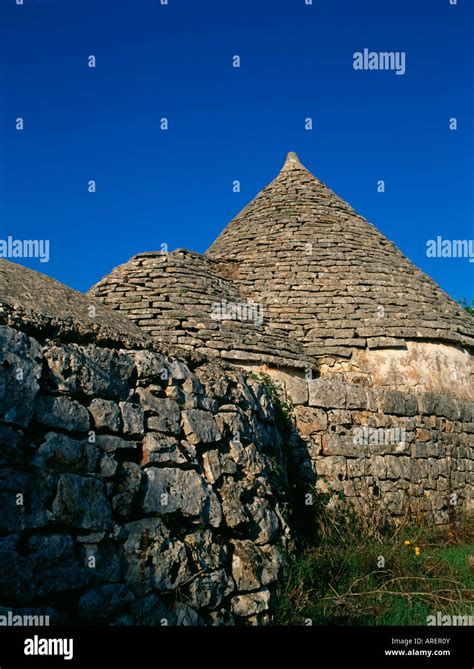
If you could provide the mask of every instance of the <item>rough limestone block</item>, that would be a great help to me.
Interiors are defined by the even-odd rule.
[[[114,476],[116,472],[118,465],[116,458],[112,455],[108,453],[103,453],[100,458],[99,464],[98,471],[102,477],[106,478],[110,478]]]
[[[92,400],[89,406],[89,411],[93,418],[95,427],[98,429],[106,429],[113,432],[119,432],[121,428],[121,414],[118,405],[113,401],[96,398]]]
[[[148,429],[174,434],[179,434],[181,430],[179,406],[175,400],[168,398],[157,398],[153,397],[154,402],[141,407],[147,411],[148,405],[155,415],[150,416],[147,420],[147,425]]]
[[[136,367],[139,380],[163,382],[167,380],[172,373],[165,357],[158,353],[149,351],[138,351],[131,354],[131,355]]]
[[[242,409],[236,405],[225,405],[219,408],[219,414],[215,417],[216,423],[220,432],[223,437],[229,436],[235,439],[238,434],[238,441],[249,442],[253,440],[254,434],[246,415]]]
[[[448,501],[445,496],[441,495],[439,492],[432,490],[425,490],[424,494],[428,501],[429,506],[432,510],[437,511],[443,509],[443,507],[447,505]]]
[[[346,384],[346,407],[349,409],[366,409],[368,403],[367,392],[365,388],[361,386],[353,384]]]
[[[122,529],[126,537],[123,546],[123,566],[125,583],[137,596],[141,597],[152,590],[167,591],[173,590],[189,578],[191,574],[189,561],[185,546],[181,541],[173,540],[168,529],[158,518],[148,518],[127,523]]]
[[[189,603],[196,609],[208,608],[213,609],[221,605],[225,597],[235,590],[235,584],[231,581],[223,568],[217,571],[199,576],[192,581],[189,587]]]
[[[235,615],[244,616],[250,616],[268,610],[271,598],[270,590],[266,589],[258,592],[255,592],[244,595],[239,595],[232,598],[231,603],[231,610]]]
[[[350,434],[330,432],[325,435],[322,435],[322,445],[323,455],[328,456],[343,456],[351,458],[356,457],[361,457],[367,449],[367,446],[361,445],[355,440],[352,430]]]
[[[177,465],[183,465],[189,463],[195,463],[195,450],[193,446],[184,441],[180,442],[174,437],[156,432],[148,432],[143,439],[143,454],[142,465],[158,463],[164,466]]]
[[[223,474],[221,462],[218,451],[216,450],[211,450],[203,453],[203,467],[205,475],[209,483],[213,484],[217,482]]]
[[[427,442],[429,443],[417,443],[413,444],[412,449],[412,453],[413,457],[418,458],[423,458],[436,457],[441,456],[442,450],[439,444],[433,443]]]
[[[342,409],[346,408],[346,385],[339,381],[320,378],[308,381],[309,399],[309,406],[314,407]]]
[[[422,415],[445,417],[451,420],[458,420],[461,412],[457,401],[453,398],[443,395],[431,393],[424,393],[420,395],[420,411]]]
[[[328,418],[330,423],[334,425],[340,425],[351,426],[353,422],[352,413],[346,410],[333,410],[328,413]]]
[[[422,428],[418,428],[416,431],[416,441],[419,443],[425,443],[430,441],[431,439],[431,431]]]
[[[84,564],[80,563],[75,554],[75,543],[71,535],[58,533],[46,535],[34,535],[29,538],[27,546],[30,560],[34,566],[35,595],[40,598],[49,597],[64,592],[81,588],[89,584],[91,573]]]
[[[192,558],[197,571],[204,568],[206,572],[218,570],[223,564],[227,564],[229,557],[229,548],[228,546],[215,541],[214,535],[210,529],[200,529],[185,536],[184,541],[188,547],[192,548]]]
[[[192,406],[189,406],[189,408],[198,408],[206,411],[210,411],[211,413],[216,414],[219,409],[219,405],[217,400],[201,395],[192,396],[195,398],[195,407],[194,404],[194,400]],[[188,408],[188,407],[185,403],[185,408]]]
[[[352,458],[347,460],[347,470],[349,479],[355,478],[367,475],[369,471],[370,463],[369,458],[360,458],[352,459]],[[355,492],[350,494],[356,494]]]
[[[282,559],[278,549],[274,546],[258,546],[249,540],[235,540],[231,542],[234,546],[234,550],[232,558],[232,574],[238,590],[242,592],[256,590],[277,580],[282,566]]]
[[[53,514],[58,522],[77,529],[98,530],[108,529],[111,524],[111,510],[105,494],[104,484],[96,478],[79,476],[71,474],[62,474],[59,479],[56,494],[52,507]]]
[[[124,462],[121,467],[118,473],[118,478],[114,494],[112,498],[112,507],[120,516],[127,516],[131,513],[137,493],[139,492],[142,478],[142,472],[140,466],[132,462]]]
[[[76,395],[84,394],[91,398],[100,397],[106,399],[119,399],[123,400],[127,398],[131,381],[135,368],[133,361],[127,354],[94,346],[79,346],[74,344],[51,347],[43,353],[49,369],[50,381],[58,392],[66,392]]]
[[[40,483],[34,473],[21,472],[8,468],[1,468],[0,473],[0,533],[8,533],[19,532],[23,530],[43,527],[48,524],[48,514],[41,497],[40,490]],[[24,505],[17,505],[17,494],[23,494]]]
[[[88,622],[105,621],[116,615],[134,599],[134,596],[126,586],[122,584],[106,584],[91,589],[85,592],[79,599],[78,608],[79,617],[83,620]]]
[[[179,360],[175,359],[171,361],[170,368],[172,378],[178,381],[183,381],[192,375],[189,369],[186,364]]]
[[[94,471],[101,451],[94,445],[89,443],[85,440],[80,441],[67,437],[66,435],[50,432],[45,436],[45,441],[41,443],[36,452],[33,461],[36,466],[54,471],[60,473],[86,474]]]
[[[256,529],[254,540],[256,544],[268,544],[274,539],[280,528],[280,523],[278,517],[271,507],[268,500],[256,497],[246,508],[253,522],[255,523]]]
[[[379,479],[385,479],[387,476],[387,462],[385,458],[381,456],[375,455],[370,458],[370,474],[375,477]]]
[[[235,528],[248,522],[249,517],[242,501],[243,489],[242,483],[228,478],[222,485],[220,491],[222,502],[222,509],[224,518],[227,526],[231,528]]]
[[[297,429],[299,434],[304,437],[307,437],[315,433],[326,430],[328,423],[326,412],[321,409],[310,407],[299,406],[294,408],[294,413]]]
[[[382,393],[380,400],[382,413],[391,414],[401,416],[414,416],[419,413],[418,402],[416,396],[404,393],[394,390],[387,390]]]
[[[398,491],[396,492],[390,492],[384,493],[383,498],[383,504],[390,514],[395,515],[393,516],[399,515],[403,512],[404,504],[404,495],[402,491]]]
[[[41,363],[43,355],[41,346],[36,340],[8,327],[0,326],[0,418],[6,422],[25,427],[29,426],[33,413],[34,401],[39,389],[38,380],[41,375]]]
[[[308,387],[308,381],[304,378],[292,376],[286,376],[284,381],[286,393],[291,402],[294,406],[307,404],[309,396]]]
[[[193,470],[184,470],[173,468],[163,468],[149,467],[144,470],[146,478],[146,489],[143,502],[143,509],[145,513],[154,513],[169,514],[178,512],[184,516],[199,517],[204,513],[205,506],[209,499],[209,490],[201,476]]]
[[[188,441],[193,444],[206,443],[211,443],[220,440],[222,436],[212,415],[208,412],[196,409],[192,409],[183,411],[183,425],[185,434]]]
[[[65,397],[41,396],[36,396],[35,405],[35,416],[37,421],[51,427],[72,431],[85,432],[89,429],[89,415],[87,410],[78,402]]]
[[[97,435],[95,444],[101,449],[106,452],[112,453],[119,450],[125,449],[137,451],[138,445],[136,442],[123,439],[121,437],[113,435]]]
[[[223,520],[223,509],[218,497],[214,491],[210,488],[209,499],[209,503],[206,507],[204,517],[204,521],[209,523],[213,528],[219,528]]]
[[[387,466],[387,478],[396,480],[401,479],[410,479],[410,458],[406,456],[402,457],[388,455],[385,459]]]
[[[466,401],[458,400],[458,404],[460,411],[460,421],[465,422],[472,422],[474,419],[474,402],[470,401]]]
[[[318,475],[330,480],[341,480],[346,478],[346,458],[341,456],[324,456],[317,459],[315,462],[316,471]]]
[[[245,469],[249,476],[256,477],[261,476],[265,470],[270,468],[271,465],[254,444],[249,444],[245,449]],[[231,456],[234,460],[235,453],[234,448],[238,448],[234,441],[230,443]],[[279,442],[271,441],[267,443],[272,443],[277,446]]]
[[[450,464],[446,457],[440,457],[435,461],[437,466],[438,472],[439,477],[448,477],[450,469]],[[474,463],[471,459],[471,461],[467,461],[468,468],[474,470]]]
[[[187,395],[196,394],[200,395],[204,395],[205,391],[204,387],[202,383],[198,378],[194,376],[190,376],[183,381],[182,386],[183,390]]]
[[[123,429],[125,434],[135,435],[135,436],[144,434],[144,411],[140,405],[128,402],[120,402],[119,404],[123,422]]]
[[[399,338],[387,337],[372,337],[367,340],[367,345],[369,349],[382,349],[386,348],[393,349],[407,349],[407,345],[404,339]]]

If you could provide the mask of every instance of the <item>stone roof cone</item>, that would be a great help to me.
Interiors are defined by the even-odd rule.
[[[432,340],[472,346],[474,342],[472,318],[429,277],[411,263],[394,244],[304,167],[294,152],[290,152],[278,176],[263,190],[231,221],[207,251],[208,257],[225,261],[223,268],[238,286],[242,294],[264,303],[266,319],[303,346],[307,354],[315,356],[326,354],[349,356],[354,348],[385,346],[403,346],[404,340]]]

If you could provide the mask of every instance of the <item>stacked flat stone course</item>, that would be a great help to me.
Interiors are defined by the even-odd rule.
[[[298,437],[292,445],[293,457],[298,463],[302,482],[306,479],[309,485],[316,471],[316,490],[334,493],[334,499],[342,499],[342,506],[350,504],[365,514],[372,508],[383,509],[391,518],[426,517],[436,523],[444,523],[474,511],[474,408],[471,402],[435,393],[409,393],[384,389],[368,388],[334,379],[293,380],[289,391],[283,381],[283,392],[288,395],[294,394],[294,416]]]
[[[266,319],[261,327],[252,320],[221,320],[213,318],[213,308],[224,301],[231,304],[240,304],[248,299],[240,294],[238,287],[230,280],[220,275],[217,270],[219,264],[202,255],[181,249],[167,253],[145,253],[137,255],[124,265],[118,267],[107,277],[89,291],[90,296],[125,315],[155,340],[175,344],[187,350],[193,350],[205,355],[218,356],[229,361],[252,361],[257,363],[278,364],[300,367],[311,364],[298,344],[288,339],[284,331],[269,325]]]

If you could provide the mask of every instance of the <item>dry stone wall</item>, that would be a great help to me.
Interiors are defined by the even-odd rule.
[[[279,508],[280,490],[274,479],[274,469],[281,457],[281,438],[275,425],[273,409],[263,386],[247,379],[241,371],[203,360],[191,362],[154,351],[115,349],[78,343],[58,343],[0,325],[0,609],[48,614],[51,621],[120,624],[230,624],[266,622],[289,530]]]

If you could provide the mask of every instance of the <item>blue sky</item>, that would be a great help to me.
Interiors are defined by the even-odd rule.
[[[51,257],[48,264],[35,259],[19,261],[83,291],[139,251],[184,247],[203,253],[230,219],[277,175],[288,151],[294,149],[307,167],[391,239],[416,264],[434,278],[453,298],[474,297],[474,264],[465,259],[426,258],[426,241],[439,235],[447,239],[473,239],[473,2],[461,0],[453,7],[448,0],[316,0],[309,7],[304,0],[173,0],[162,6],[159,0],[25,0],[21,7],[12,0],[0,0],[0,238],[51,239]],[[354,51],[406,51],[406,73],[353,70]],[[458,131],[449,131],[449,118],[457,117]],[[15,119],[24,117],[24,131],[16,131]],[[97,193],[88,193],[88,180],[96,180]],[[377,180],[385,180],[386,193],[377,193]],[[313,118],[313,131],[304,130],[304,119]],[[241,68],[232,68],[233,55],[241,56]],[[168,117],[169,130],[160,130],[160,118]],[[96,57],[96,69],[86,67],[90,54]],[[233,180],[241,181],[241,193],[233,193]]]

